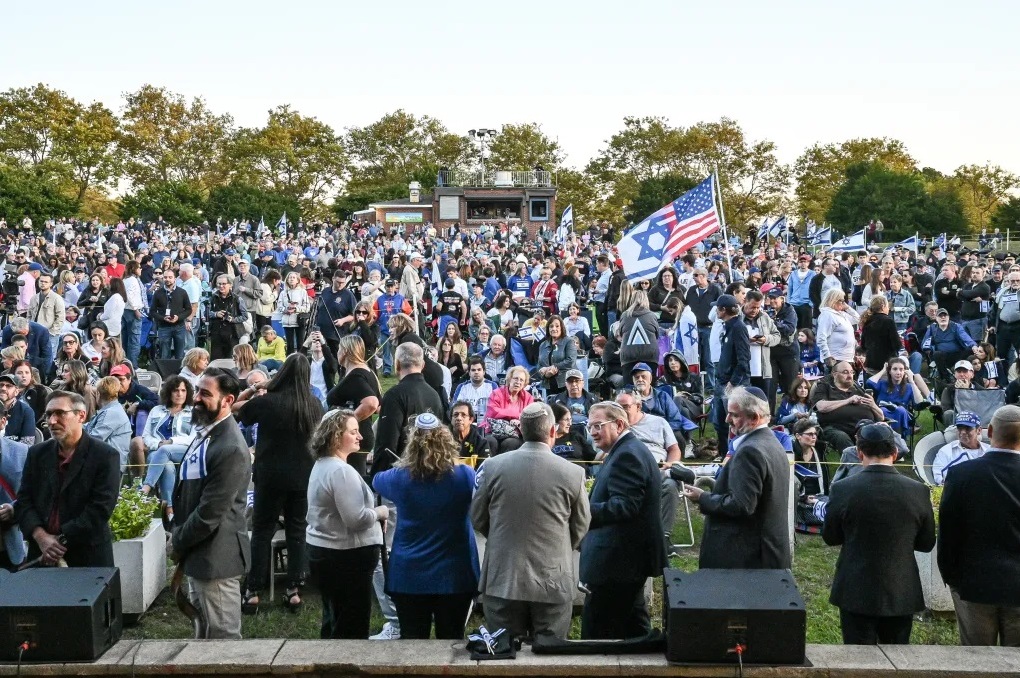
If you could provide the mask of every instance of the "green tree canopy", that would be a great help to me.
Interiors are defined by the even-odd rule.
[[[278,222],[281,216],[286,213],[289,221],[297,222],[303,218],[302,206],[290,195],[242,183],[233,182],[227,185],[215,187],[210,192],[203,211],[211,221],[222,218],[226,221],[249,219],[256,224],[261,218],[270,226]]]
[[[1020,232],[1020,198],[1014,196],[999,204],[991,216],[989,226],[991,230],[999,229],[1001,234],[1005,234],[1008,230]]]
[[[168,222],[174,224],[192,225],[203,222],[206,218],[204,214],[205,200],[200,189],[186,182],[151,182],[137,191],[126,196],[122,199],[119,213],[122,218],[139,217],[146,220],[154,220],[161,216]]]
[[[817,144],[804,151],[794,164],[795,191],[800,213],[806,218],[821,222],[827,213],[835,195],[844,182],[848,168],[852,165],[871,162],[878,162],[891,169],[903,172],[910,172],[916,170],[916,162],[909,154],[904,144],[898,140],[885,138],[850,139],[838,144]]]
[[[666,173],[658,176],[645,179],[639,183],[638,192],[631,203],[624,209],[624,218],[630,223],[637,223],[669,203],[698,184],[700,182],[672,173]]]
[[[547,171],[557,171],[563,160],[563,155],[558,142],[548,137],[542,130],[539,123],[505,124],[489,146],[491,156],[486,165],[494,169],[517,170],[531,170],[538,166]]]
[[[46,219],[76,214],[78,209],[78,203],[59,190],[54,182],[32,168],[24,167],[12,163],[6,164],[0,163],[0,216],[6,217],[9,222],[19,221],[26,216],[30,217],[34,224],[40,225]]]
[[[958,193],[970,223],[978,231],[987,227],[990,217],[1008,197],[1011,192],[1020,186],[1020,177],[996,165],[986,164],[982,166],[976,165],[963,165],[956,169],[953,178],[958,187]]]

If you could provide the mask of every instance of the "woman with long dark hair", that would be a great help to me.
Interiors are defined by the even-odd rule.
[[[87,326],[98,319],[108,299],[109,294],[104,284],[103,277],[98,273],[93,273],[89,278],[89,284],[79,297],[78,307],[82,310],[82,314],[85,320],[81,321],[79,326]]]
[[[159,395],[160,404],[152,409],[147,420],[142,436],[132,439],[132,465],[147,465],[141,492],[148,495],[155,488],[159,489],[161,501],[166,502],[166,514],[173,516],[172,497],[176,474],[175,464],[182,460],[194,436],[192,425],[192,410],[194,391],[190,382],[179,375],[172,375],[162,384]]]
[[[289,356],[275,376],[260,390],[249,388],[240,395],[233,408],[242,424],[249,427],[258,424],[253,471],[255,489],[252,529],[252,562],[243,599],[243,611],[253,613],[259,605],[259,593],[268,583],[272,539],[279,516],[283,513],[288,555],[288,583],[282,600],[288,609],[296,612],[302,604],[300,589],[306,569],[305,538],[308,478],[314,461],[308,444],[323,414],[322,406],[310,391],[311,376],[309,363],[303,354],[297,353]]]
[[[564,323],[561,317],[554,314],[549,320],[546,326],[547,337],[541,342],[538,351],[538,362],[535,373],[541,378],[549,394],[556,394],[565,390],[566,372],[576,367],[577,361],[577,350],[575,342],[567,335]]]

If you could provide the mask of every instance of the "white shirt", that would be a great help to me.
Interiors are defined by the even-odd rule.
[[[945,481],[946,472],[952,467],[964,462],[981,457],[984,453],[990,449],[990,445],[980,441],[978,449],[972,449],[962,448],[959,440],[944,445],[937,453],[932,463],[932,475],[936,485],[942,485]]]

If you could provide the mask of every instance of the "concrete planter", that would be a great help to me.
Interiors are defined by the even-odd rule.
[[[929,553],[915,552],[915,557],[918,567],[926,607],[933,612],[954,612],[955,608],[949,588],[944,582],[939,571],[937,560],[937,546]]]
[[[120,572],[123,614],[139,616],[143,614],[167,585],[166,538],[161,520],[153,519],[147,534],[140,538],[118,541],[113,544],[115,566],[119,568]]]

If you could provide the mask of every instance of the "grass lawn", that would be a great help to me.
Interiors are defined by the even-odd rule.
[[[797,534],[793,572],[800,591],[807,604],[807,639],[809,643],[826,644],[840,644],[839,610],[828,603],[828,597],[839,549],[826,546],[820,536]],[[243,618],[243,637],[251,638],[318,639],[321,605],[317,594],[312,590],[307,591],[303,608],[296,614],[288,613],[279,602],[282,588],[277,587],[277,599],[257,615]],[[177,609],[166,590],[137,624],[125,629],[123,637],[134,639],[170,639],[191,637],[191,626]],[[925,614],[915,620],[911,643],[959,645],[958,631],[954,619]],[[688,571],[696,570],[703,519],[694,509],[693,516],[695,543],[693,547],[680,550],[679,556],[671,559],[671,566]],[[656,580],[653,590],[653,623],[658,627],[662,620],[655,617],[661,608],[662,580]],[[934,429],[931,413],[926,411],[921,414],[922,431],[916,436],[916,441]],[[381,629],[384,619],[373,605],[372,634]],[[674,542],[686,537],[686,523],[680,519],[674,532]],[[572,637],[577,638],[580,634],[579,618],[574,618]],[[396,378],[382,378],[383,391],[396,383]],[[471,622],[471,629],[484,621],[476,612]],[[912,467],[905,464],[901,471],[914,477]]]

